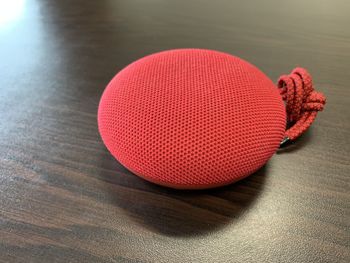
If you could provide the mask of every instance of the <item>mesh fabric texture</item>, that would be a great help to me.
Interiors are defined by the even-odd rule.
[[[179,49],[156,53],[140,59],[126,67],[113,78],[103,93],[98,110],[98,125],[101,136],[107,148],[116,159],[132,172],[149,181],[169,187],[184,189],[200,189],[221,186],[237,181],[251,174],[264,165],[275,152],[284,136],[286,119],[285,108],[281,97],[276,87],[269,78],[254,66],[237,57],[217,51],[197,49]]]

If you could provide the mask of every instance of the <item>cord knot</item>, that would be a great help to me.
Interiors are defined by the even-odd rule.
[[[304,104],[303,105],[302,110],[307,111],[322,111],[324,107],[326,100],[325,96],[321,93],[319,92],[313,91],[308,97]]]
[[[277,86],[280,90],[281,95],[286,104],[287,121],[290,128],[286,130],[284,142],[290,140],[294,140],[307,130],[315,119],[318,111],[322,111],[326,102],[325,96],[321,93],[314,90],[312,79],[311,75],[303,68],[295,68],[290,75],[283,75],[279,78]]]

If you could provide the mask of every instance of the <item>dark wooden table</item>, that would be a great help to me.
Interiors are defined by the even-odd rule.
[[[350,2],[343,0],[332,1],[300,0],[282,2],[277,0],[259,1],[196,1],[180,0],[76,1],[12,0],[0,7],[0,262],[350,262],[350,14]],[[183,47],[194,47],[214,49],[237,55],[255,64],[274,80],[298,65],[308,68],[314,78],[317,89],[325,93],[328,100],[325,111],[320,113],[314,126],[295,144],[274,156],[262,170],[244,180],[228,187],[204,191],[177,191],[153,185],[133,175],[120,165],[107,151],[98,134],[96,116],[99,99],[106,85],[115,73],[134,60],[156,51]]]

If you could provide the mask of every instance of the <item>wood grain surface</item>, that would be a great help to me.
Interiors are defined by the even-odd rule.
[[[124,0],[76,1],[12,0],[2,1],[0,22],[0,262],[315,262],[350,262],[350,2],[346,0],[243,1],[211,0]],[[106,85],[115,73],[134,60],[156,51],[184,47],[194,47],[221,50],[241,57],[256,65],[275,81],[280,74],[288,73],[297,65],[305,67],[312,73],[317,89],[325,93],[328,101],[324,112],[320,113],[315,124],[297,143],[274,155],[264,168],[241,182],[222,188],[203,191],[177,191],[157,186],[138,178],[126,170],[108,153],[98,134],[96,116],[99,99]]]

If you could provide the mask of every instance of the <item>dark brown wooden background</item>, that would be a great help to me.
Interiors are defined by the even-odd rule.
[[[327,1],[313,0],[279,1],[180,0],[70,1],[25,0],[21,16],[9,23],[0,23],[0,262],[313,262],[350,262],[350,48],[350,2],[346,0]],[[326,110],[320,114],[312,129],[296,144],[274,156],[264,168],[245,180],[227,187],[206,191],[175,191],[151,184],[133,175],[112,158],[102,143],[97,130],[96,117],[98,102],[104,88],[115,73],[134,60],[156,51],[181,47],[194,47],[214,49],[237,55],[255,64],[274,80],[298,65],[308,68],[314,78],[317,88],[328,96]]]

